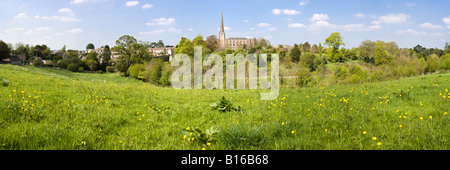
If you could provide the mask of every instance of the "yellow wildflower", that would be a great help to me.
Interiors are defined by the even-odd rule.
[[[372,140],[376,141],[378,139],[375,137],[373,137]]]

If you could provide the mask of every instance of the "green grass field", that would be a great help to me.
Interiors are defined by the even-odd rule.
[[[74,73],[43,68],[22,67],[0,64],[0,150],[25,150],[32,149],[61,150],[130,150],[163,150],[187,149],[198,150],[202,149],[211,150],[233,149],[240,150],[256,149],[285,150],[295,149],[316,150],[334,149],[343,150],[354,150],[431,149],[450,150],[450,128],[448,111],[450,111],[450,73],[429,75],[379,83],[291,89],[282,89],[278,98],[273,101],[261,101],[258,90],[179,90],[154,86],[147,83],[113,74]],[[232,98],[233,105],[241,107],[243,112],[222,112],[211,109],[210,104],[219,101],[223,95],[227,99]]]

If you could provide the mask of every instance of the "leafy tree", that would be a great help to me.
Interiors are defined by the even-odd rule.
[[[116,46],[112,49],[119,55],[116,66],[117,71],[124,73],[126,73],[129,67],[133,64],[140,63],[145,63],[143,62],[148,61],[151,59],[151,55],[146,46],[144,43],[138,43],[136,39],[133,36],[125,35],[116,40]]]
[[[159,40],[157,44],[157,45],[159,48],[163,48],[165,46],[162,40]]]
[[[1,40],[0,41],[0,60],[3,59],[9,58],[10,56],[11,50],[6,43]]]
[[[318,53],[318,46],[315,44],[311,47],[310,52],[313,53]]]
[[[374,54],[375,55],[374,57],[375,65],[379,65],[386,64],[389,62],[389,57],[388,53],[385,49],[384,43],[382,41],[378,41],[380,42],[377,42],[375,47]]]
[[[209,36],[207,37],[205,42],[205,46],[211,50],[213,52],[218,51],[219,49],[218,38],[214,35]]]
[[[298,63],[300,61],[300,57],[301,53],[299,48],[297,44],[294,44],[294,46],[291,50],[289,56],[290,56],[292,61]]]
[[[424,51],[424,47],[422,47],[422,46],[418,44],[419,45],[416,45],[413,49],[415,52],[420,54],[421,53]]]
[[[300,61],[301,65],[309,69],[309,71],[315,71],[320,64],[321,64],[320,59],[316,58],[314,54],[308,53],[303,53],[301,59],[300,57]]]
[[[328,60],[332,62],[343,62],[344,60],[342,52],[338,49],[341,45],[345,45],[339,32],[333,32],[325,41],[325,45],[327,45],[332,48],[330,50],[326,50],[329,52],[329,56]]]
[[[109,46],[107,44],[104,48],[103,52],[100,56],[100,65],[102,70],[106,71],[106,67],[110,66],[111,64],[111,54],[112,54]]]
[[[431,73],[439,70],[440,66],[440,61],[439,57],[435,54],[432,54],[428,59],[426,62],[426,72]]]
[[[311,47],[312,46],[308,43],[310,42],[305,42],[302,46],[303,52],[309,52]]]
[[[65,54],[66,50],[66,45],[65,45],[61,48],[61,52],[64,52]]]
[[[375,63],[374,58],[374,54],[376,43],[370,40],[366,40],[362,42],[358,49],[359,57],[363,59],[366,63]]]
[[[86,50],[93,49],[91,50],[95,49],[95,46],[91,43],[90,43],[86,46]]]
[[[318,50],[319,55],[322,56],[323,51],[323,47],[322,47],[321,43],[319,43]]]
[[[160,81],[163,65],[164,64],[162,60],[158,58],[154,58],[149,62],[145,64],[144,69],[144,77],[145,81],[149,82],[152,84],[159,84],[159,79]]]
[[[194,46],[192,42],[189,39],[182,37],[180,41],[174,50],[175,54],[185,54],[192,58],[194,57]]]

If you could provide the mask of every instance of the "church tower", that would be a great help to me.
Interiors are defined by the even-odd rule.
[[[221,24],[219,34],[219,47],[222,49],[224,49],[226,44],[225,41],[226,43],[225,32],[223,18],[223,12],[222,10],[221,19]]]

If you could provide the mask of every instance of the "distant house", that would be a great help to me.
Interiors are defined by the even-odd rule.
[[[161,48],[150,48],[148,49],[150,53],[151,52],[155,57],[167,57],[168,55],[168,60],[171,61],[174,54],[175,47],[165,47]]]
[[[18,65],[22,65],[24,64],[26,59],[25,55],[12,55],[11,57],[1,60],[1,63],[4,64]]]

